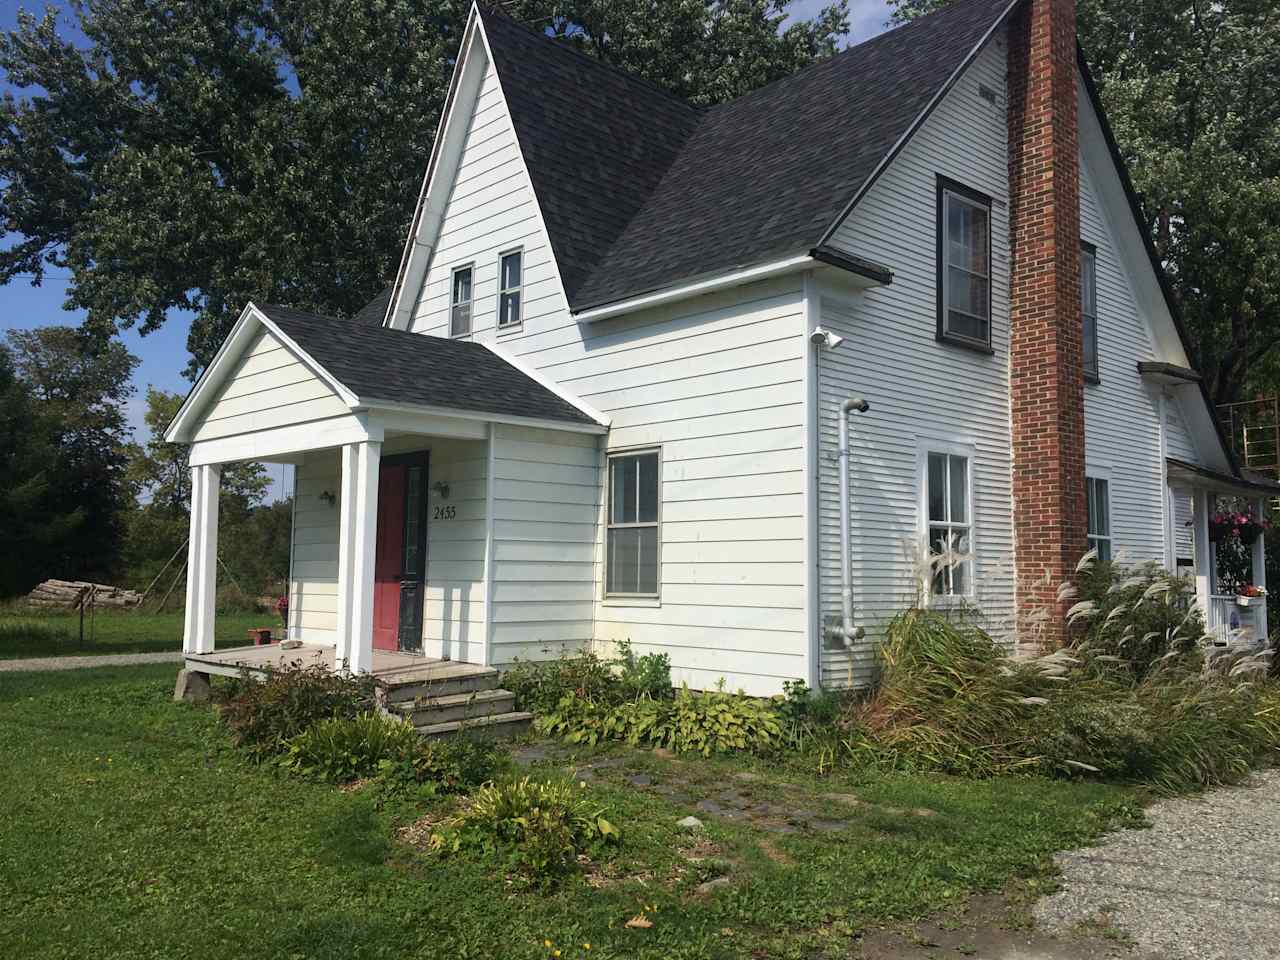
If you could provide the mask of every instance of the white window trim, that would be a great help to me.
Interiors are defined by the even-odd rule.
[[[1110,556],[1113,563],[1116,558],[1116,549],[1112,507],[1113,498],[1111,497],[1113,484],[1110,468],[1087,466],[1086,471],[1086,536],[1088,547],[1092,550],[1092,540],[1106,540],[1110,547]],[[1108,532],[1106,536],[1098,536],[1088,533],[1088,487],[1089,481],[1099,480],[1105,482],[1107,506]]]
[[[447,297],[448,308],[447,319],[447,329],[449,337],[459,339],[471,336],[475,329],[476,312],[475,308],[476,298],[476,274],[474,261],[457,265],[451,269]],[[454,303],[453,298],[457,273],[470,270],[471,277],[470,298],[467,302],[470,308],[468,318],[468,329],[463,332],[454,332],[453,320],[455,307],[459,305]]]
[[[978,519],[974,510],[976,474],[975,446],[971,441],[952,438],[948,439],[922,436],[918,438],[916,474],[917,486],[917,523],[919,550],[923,568],[921,572],[920,590],[924,606],[943,609],[976,602],[978,598]],[[968,589],[962,594],[935,595],[932,590],[932,576],[928,562],[930,547],[929,543],[928,460],[930,452],[962,457],[968,460],[966,502],[967,514],[969,518],[970,570]]]
[[[645,445],[641,446],[607,450],[604,477],[606,489],[604,499],[603,554],[601,588],[603,601],[608,605],[619,605],[654,606],[659,605],[661,596],[663,561],[662,556],[663,538],[662,534],[663,514],[663,458],[661,446]],[[612,524],[611,519],[612,496],[613,490],[611,469],[613,459],[644,454],[657,454],[657,508],[656,521],[630,524]],[[608,588],[609,578],[609,530],[614,529],[649,528],[656,528],[656,591],[651,593],[610,592]]]
[[[526,262],[523,255],[525,251],[522,246],[518,246],[500,251],[497,257],[496,282],[497,287],[495,313],[495,327],[501,333],[508,333],[522,330],[525,312],[526,302],[525,290]],[[521,260],[520,282],[516,287],[506,288],[502,287],[502,267],[503,259],[513,254],[520,254]],[[505,324],[501,323],[503,294],[511,291],[516,291],[520,293],[519,319],[513,323]]]

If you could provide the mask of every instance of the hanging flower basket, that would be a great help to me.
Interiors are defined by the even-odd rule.
[[[1212,515],[1209,519],[1210,540],[1216,543],[1220,543],[1235,539],[1247,546],[1252,545],[1263,532],[1270,527],[1270,522],[1257,520],[1247,514],[1239,512],[1221,512]]]

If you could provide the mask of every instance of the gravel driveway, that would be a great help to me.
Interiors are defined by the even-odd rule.
[[[1280,955],[1280,769],[1259,773],[1245,786],[1213,790],[1200,798],[1163,801],[1148,809],[1151,829],[1119,831],[1094,847],[1060,854],[1057,859],[1063,873],[1063,889],[1039,903],[1034,914],[1039,925],[1052,932],[1063,932],[1103,917],[1134,940],[1135,954],[1181,960],[1270,960]]]
[[[182,661],[183,657],[181,651],[164,652],[82,656],[47,657],[9,660],[0,660],[0,672],[61,670],[80,669],[108,666],[123,666]]]

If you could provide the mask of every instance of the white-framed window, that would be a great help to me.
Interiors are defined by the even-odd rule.
[[[991,198],[940,176],[938,183],[938,338],[988,350],[991,346],[992,269]]]
[[[619,452],[608,457],[609,490],[606,541],[606,597],[655,597],[659,595],[660,572],[661,457],[658,449]]]
[[[468,265],[453,268],[451,279],[450,306],[450,323],[449,330],[451,336],[461,336],[471,333],[471,326],[473,295],[473,265]]]
[[[518,327],[522,322],[523,290],[523,261],[522,250],[518,249],[502,253],[499,258],[498,328]]]
[[[1088,545],[1091,550],[1096,550],[1098,560],[1106,562],[1112,560],[1112,542],[1110,522],[1109,481],[1105,478],[1094,476],[1087,476],[1087,523]]]
[[[1083,325],[1083,360],[1086,379],[1097,382],[1100,378],[1098,351],[1097,271],[1096,247],[1087,243],[1082,243],[1081,252],[1081,282]]]
[[[938,599],[972,597],[975,591],[974,570],[972,491],[972,455],[967,449],[943,444],[926,443],[921,450],[922,522],[928,567],[925,584],[929,597]]]

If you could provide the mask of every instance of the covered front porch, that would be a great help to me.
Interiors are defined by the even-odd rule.
[[[1218,646],[1257,646],[1266,642],[1269,634],[1266,588],[1266,550],[1262,527],[1267,520],[1267,504],[1280,493],[1280,486],[1264,478],[1235,477],[1171,458],[1167,463],[1171,507],[1170,566],[1177,572],[1195,579],[1197,605],[1202,609],[1209,641]]]
[[[405,671],[449,677],[466,668],[485,670],[494,663],[497,588],[529,607],[548,556],[557,559],[556,579],[581,578],[583,601],[590,604],[592,565],[567,562],[578,555],[590,561],[599,501],[599,438],[608,427],[514,361],[480,344],[423,336],[283,310],[249,307],[169,428],[168,440],[190,443],[191,507],[183,649],[188,670],[199,673],[264,673],[292,663],[372,675],[389,682]],[[286,644],[215,650],[219,490],[224,466],[239,461],[293,464],[295,477]],[[583,603],[567,602],[555,614],[561,633],[588,633],[575,623]],[[538,484],[550,476],[582,482],[540,486],[574,503],[543,504]],[[502,624],[501,640],[520,639],[519,623]],[[532,543],[513,550],[507,545],[516,532]],[[519,526],[545,522],[547,535]],[[554,542],[564,532],[580,543]]]

